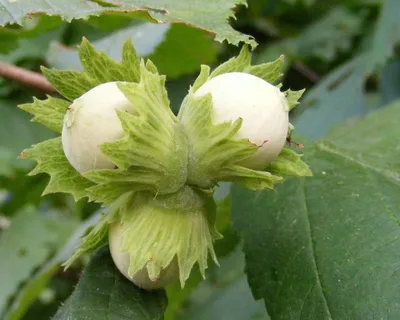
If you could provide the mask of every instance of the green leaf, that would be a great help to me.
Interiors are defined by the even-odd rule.
[[[54,264],[50,265],[46,264],[44,268],[41,268],[38,275],[34,274],[31,278],[19,291],[15,301],[14,301],[4,317],[5,320],[17,320],[22,319],[24,315],[32,304],[39,298],[41,293],[45,290],[51,279],[56,273],[59,269],[59,264]]]
[[[167,300],[164,291],[154,291],[150,292],[139,289],[129,281],[117,270],[107,249],[103,248],[94,256],[84,272],[74,292],[64,305],[60,308],[54,317],[53,320],[82,319],[120,319],[143,320],[163,319],[163,315],[167,305]]]
[[[303,90],[294,91],[290,90],[285,91],[286,98],[288,102],[289,108],[291,110],[295,108],[299,103],[299,101],[305,91],[305,89],[301,89]]]
[[[369,115],[365,120],[338,128],[328,139],[339,146],[334,146],[329,142],[321,142],[305,149],[305,160],[310,166],[314,174],[312,178],[290,179],[277,187],[275,192],[264,191],[255,193],[238,186],[233,187],[232,204],[233,227],[244,237],[244,250],[246,254],[246,273],[255,298],[264,300],[272,319],[396,319],[400,312],[398,301],[399,287],[392,284],[400,282],[398,270],[398,248],[400,244],[399,213],[400,203],[399,196],[400,152],[397,146],[398,124],[400,120],[400,101],[391,106]]]
[[[61,264],[69,257],[72,255],[81,238],[89,227],[91,227],[99,221],[100,213],[95,213],[89,218],[81,223],[69,237],[67,241],[60,246],[56,255],[47,263],[43,265],[19,291],[18,294],[4,316],[4,320],[18,320],[22,318],[28,309],[46,287],[51,279],[60,268]],[[61,224],[65,222],[60,219]]]
[[[113,59],[117,61],[122,57],[122,45],[126,40],[130,38],[134,44],[138,56],[147,56],[152,53],[157,46],[165,39],[166,32],[172,27],[166,24],[156,24],[148,22],[142,22],[144,23],[137,24],[115,31],[100,39],[93,40],[88,36],[91,43],[94,47],[105,52]],[[59,69],[72,69],[81,70],[82,66],[79,59],[78,46],[72,46],[70,47],[58,42],[54,42],[50,47],[46,57],[46,60],[50,66]],[[146,33],[147,37],[142,36]],[[100,16],[104,18],[105,16]]]
[[[400,172],[400,151],[398,148],[398,125],[400,118],[400,100],[398,100],[388,106],[369,114],[362,120],[353,119],[336,128],[326,137],[330,142],[341,149],[346,150],[346,154],[350,157],[366,166],[382,172],[382,174],[394,177]]]
[[[185,305],[190,294],[204,279],[198,269],[199,268],[194,267],[190,276],[186,282],[183,289],[178,281],[177,281],[169,285],[165,288],[167,293],[168,301],[168,306],[165,313],[165,320],[176,320],[178,314],[180,314],[183,306]]]
[[[54,136],[50,130],[34,123],[29,123],[29,115],[16,107],[19,101],[7,100],[9,101],[0,100],[0,148],[7,149],[8,156],[10,160],[8,164],[13,167],[28,167],[32,163],[18,161],[17,157],[20,153],[22,149],[29,147],[31,144],[36,143],[44,139],[50,138]]]
[[[149,57],[150,60],[153,61],[158,68],[160,73],[167,75],[168,79],[173,79],[185,74],[191,74],[198,71],[201,64],[211,64],[215,63],[217,56],[217,48],[210,37],[202,30],[197,29],[181,24],[173,24],[166,33],[164,41],[160,43]],[[185,38],[185,42],[181,40]]]
[[[1,3],[0,6],[0,27],[8,24],[19,23],[20,25],[24,17],[39,13],[42,13],[50,15],[59,15],[64,19],[68,21],[77,18],[84,18],[90,15],[102,13],[101,12],[105,9],[93,1],[88,2],[84,0],[72,0],[68,2],[53,0],[51,2],[43,0],[33,2],[29,0],[18,0],[13,2]]]
[[[12,165],[11,164],[13,160],[13,158],[12,151],[11,153],[8,149],[1,146],[0,147],[0,176],[6,176],[6,177],[11,175],[13,171]]]
[[[380,14],[373,37],[372,46],[368,59],[367,70],[368,73],[372,73],[383,67],[388,60],[395,54],[395,47],[398,42],[400,42],[400,22],[397,14],[400,8],[398,0],[386,0],[382,2],[382,6]]]
[[[7,54],[0,54],[0,61],[11,64],[19,64],[24,61],[31,59],[37,59],[44,60],[46,53],[47,49],[52,41],[59,38],[62,28],[48,32],[43,33],[35,37],[26,39],[25,38],[18,40],[18,46],[19,47]],[[0,79],[0,88],[4,86],[16,86],[17,84],[13,82],[9,81],[5,79]]]
[[[9,299],[16,293],[19,286],[25,281],[27,281],[35,269],[45,262],[48,257],[56,250],[59,245],[65,241],[66,236],[72,229],[74,222],[70,220],[64,219],[57,215],[41,215],[32,207],[27,206],[21,209],[13,218],[10,228],[0,233],[0,253],[3,258],[0,261],[0,279],[1,283],[0,292],[0,316],[4,313]]]
[[[9,27],[11,28],[4,27],[0,29],[0,37],[2,40],[2,45],[0,49],[0,53],[4,53],[5,54],[14,49],[19,49],[22,41],[27,41],[26,38],[41,38],[40,35],[48,32],[58,27],[62,24],[62,20],[58,17],[46,16],[41,16],[28,19],[30,18],[25,18],[22,22],[21,27],[17,28]],[[55,35],[57,32],[52,31],[51,34]],[[42,46],[42,56],[44,54]],[[11,56],[15,54],[11,52]],[[30,53],[25,53],[28,55]]]
[[[242,0],[222,0],[214,2],[208,2],[206,6],[202,3],[193,4],[183,0],[176,0],[172,2],[161,0],[150,0],[143,3],[143,1],[129,0],[117,1],[119,0],[109,0],[100,2],[104,3],[115,4],[121,9],[132,9],[136,10],[141,7],[148,10],[149,15],[157,22],[183,22],[187,24],[210,32],[215,34],[215,40],[221,42],[225,40],[229,43],[237,45],[242,41],[249,44],[254,48],[257,44],[252,37],[241,33],[235,30],[227,23],[230,17],[234,17],[232,9],[238,5],[246,5],[246,1]]]
[[[34,115],[31,121],[40,123],[44,125],[50,129],[60,134],[62,130],[64,116],[70,104],[68,101],[51,97],[50,95],[46,100],[41,100],[34,98],[34,102],[20,105],[18,107],[25,111]]]
[[[39,173],[46,173],[50,175],[50,180],[47,186],[43,192],[43,195],[56,192],[71,193],[76,201],[88,195],[86,189],[94,184],[85,178],[70,165],[64,154],[60,137],[57,138],[51,139],[32,146],[32,148],[24,150],[21,154],[19,158],[37,160],[37,165],[30,173],[30,175],[35,175]]]
[[[354,116],[358,115],[362,115],[366,113],[363,88],[364,84],[365,64],[366,59],[365,55],[360,55],[341,65],[332,71],[313,88],[309,90],[298,109],[300,113],[292,121],[296,128],[296,134],[314,139],[318,139],[326,135],[333,127]]]
[[[364,31],[363,24],[365,17],[363,10],[351,10],[341,5],[330,10],[323,10],[328,12],[327,13],[304,29],[296,28],[297,35],[267,46],[266,49],[259,51],[258,61],[269,60],[277,54],[284,54],[290,62],[295,62],[299,59],[302,60],[312,58],[316,58],[325,62],[330,62],[343,53],[349,52],[353,47],[354,38],[359,35]]]
[[[228,22],[229,18],[234,16],[233,8],[237,5],[246,5],[245,0],[223,0],[209,3],[205,7],[203,3],[190,3],[185,0],[176,0],[173,2],[168,2],[157,0],[140,1],[132,0],[116,1],[112,0],[106,1],[98,1],[72,0],[68,2],[61,0],[41,0],[33,2],[29,0],[16,0],[18,1],[4,3],[0,4],[0,26],[10,23],[21,23],[23,17],[37,13],[42,13],[52,15],[59,15],[64,19],[68,21],[75,19],[85,18],[92,15],[98,15],[106,12],[110,14],[122,12],[135,15],[159,23],[183,23],[206,31],[214,35],[216,41],[222,42],[225,40],[229,43],[237,45],[242,41],[249,44],[254,48],[258,45],[252,37],[241,33],[233,29]]]
[[[390,63],[385,66],[382,71],[379,75],[379,83],[378,85],[380,89],[379,96],[380,94],[381,103],[387,104],[392,102],[400,97],[400,92],[398,89],[400,86],[400,59],[396,59]]]
[[[217,53],[217,48],[206,32],[181,24],[157,24],[144,22],[140,24],[131,26],[114,32],[105,37],[91,42],[92,45],[99,50],[103,50],[113,59],[118,60],[121,56],[121,48],[122,44],[127,38],[131,38],[135,46],[138,56],[145,56],[152,60],[157,66],[161,74],[167,75],[168,79],[176,78],[184,74],[189,74],[198,71],[200,64],[211,64],[215,62]],[[53,67],[63,69],[81,69],[78,52],[74,47],[68,47],[59,43],[53,43],[47,56],[48,63]],[[183,43],[180,39],[186,39]],[[146,33],[146,37],[142,36]]]

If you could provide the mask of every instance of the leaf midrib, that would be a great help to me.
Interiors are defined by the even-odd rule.
[[[317,259],[317,258],[314,246],[314,239],[313,235],[312,228],[309,216],[308,203],[307,197],[306,186],[304,180],[302,180],[302,186],[304,201],[304,205],[305,213],[308,225],[308,232],[310,244],[310,247],[313,259],[312,260],[317,282],[316,284],[320,289],[322,298],[323,298],[325,306],[326,311],[330,320],[332,317],[330,310],[329,304],[327,298],[325,294],[324,289],[320,275]],[[300,311],[300,315],[301,315],[303,307]],[[307,299],[307,296],[304,298]],[[312,289],[311,287],[310,292]]]

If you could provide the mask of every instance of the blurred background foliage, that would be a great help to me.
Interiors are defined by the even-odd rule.
[[[400,39],[400,2],[396,0],[284,0],[248,0],[248,9],[243,6],[236,8],[237,19],[230,20],[235,29],[254,36],[259,44],[254,53],[255,62],[260,63],[273,60],[282,54],[286,57],[283,87],[295,90],[306,87],[308,90],[300,105],[291,116],[297,130],[296,135],[314,139],[323,137],[337,124],[354,117],[361,117],[400,97],[400,62],[397,44]],[[58,307],[71,293],[87,260],[62,273],[60,265],[71,252],[85,229],[98,219],[99,208],[82,200],[75,205],[71,197],[60,194],[41,196],[48,176],[26,176],[33,163],[17,160],[18,154],[30,145],[51,137],[52,133],[42,126],[29,122],[30,116],[16,108],[17,104],[31,101],[33,95],[43,99],[45,94],[0,77],[0,319],[49,319],[56,311]],[[237,47],[215,42],[207,32],[180,24],[152,24],[121,14],[106,14],[84,20],[73,20],[70,24],[54,16],[35,16],[25,19],[22,27],[10,24],[0,29],[0,61],[38,72],[40,64],[58,68],[80,68],[76,45],[85,37],[116,60],[120,58],[122,42],[131,37],[139,54],[152,59],[162,73],[168,76],[168,92],[175,112],[199,70],[200,64],[216,65],[238,53]],[[207,281],[201,281],[199,273],[194,271],[185,289],[181,290],[177,283],[167,288],[169,303],[165,319],[268,319],[263,302],[254,301],[243,272],[244,260],[238,236],[230,229],[230,210],[229,185],[222,185],[216,195],[219,205],[219,228],[226,237],[215,246],[221,261],[221,268],[215,268],[211,262]]]

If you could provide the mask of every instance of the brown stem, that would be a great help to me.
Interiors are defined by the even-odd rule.
[[[29,86],[41,91],[44,93],[54,93],[55,91],[54,87],[46,80],[46,78],[38,73],[31,71],[12,65],[5,63],[0,62],[0,75],[6,79],[12,80],[27,86]]]

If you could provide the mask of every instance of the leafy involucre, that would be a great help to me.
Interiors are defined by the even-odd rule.
[[[121,252],[130,254],[130,263],[128,274],[132,276],[141,269],[147,268],[149,279],[156,280],[162,269],[167,267],[176,256],[179,268],[179,276],[182,288],[189,276],[194,264],[198,263],[201,274],[205,277],[205,271],[207,267],[208,253],[217,264],[216,257],[213,246],[213,241],[222,237],[215,228],[215,203],[208,203],[209,199],[205,198],[188,187],[184,187],[183,189],[172,195],[159,196],[155,199],[153,194],[143,193],[137,193],[132,199],[131,205],[124,208],[120,212],[120,219],[122,231],[122,245]]]
[[[222,74],[230,72],[239,72],[248,73],[258,77],[272,84],[277,84],[277,83],[282,75],[284,64],[284,56],[282,55],[277,59],[275,61],[256,65],[251,65],[251,54],[247,47],[243,46],[238,56],[234,57],[217,67],[207,78],[210,79]],[[299,100],[305,91],[305,89],[297,91],[288,90],[285,92],[289,106],[289,109],[291,110],[297,105]],[[193,90],[196,90],[208,79],[202,74],[202,81],[198,80]]]
[[[76,201],[88,195],[85,189],[93,185],[93,183],[82,176],[70,165],[64,154],[60,137],[57,138],[50,139],[35,145],[30,148],[25,150],[21,153],[20,158],[36,160],[38,165],[30,172],[30,175],[35,175],[41,173],[46,173],[50,175],[50,180],[42,195],[51,193],[62,192],[72,194],[75,200]]]
[[[124,43],[122,53],[122,62],[117,62],[109,58],[103,53],[96,50],[85,38],[80,48],[80,57],[84,68],[84,72],[68,70],[52,70],[43,68],[43,73],[58,91],[69,100],[74,100],[102,82],[117,81],[139,81],[139,59],[133,46],[129,40]],[[21,158],[36,160],[39,164],[30,174],[45,173],[50,174],[50,181],[43,194],[58,192],[64,192],[71,193],[76,200],[89,195],[92,200],[97,200],[93,190],[89,193],[84,189],[94,186],[92,182],[81,175],[70,165],[63,152],[61,138],[48,140],[34,146],[21,154]],[[39,122],[57,132],[61,132],[63,124],[63,119],[70,102],[65,100],[50,97],[46,100],[42,101],[35,99],[33,103],[21,105],[22,109],[35,115],[33,121]],[[111,202],[125,192],[121,192],[111,198]],[[114,194],[122,189],[119,187],[114,189]]]
[[[40,100],[34,97],[34,102],[25,104],[19,105],[19,108],[34,115],[31,121],[40,123],[44,125],[50,129],[60,134],[62,130],[64,116],[66,111],[70,104],[68,101],[61,99],[54,98],[50,96],[45,100]]]
[[[305,89],[304,89],[296,91],[288,90],[285,92],[286,98],[288,102],[289,108],[289,110],[291,110],[297,106],[301,97],[305,91]]]
[[[196,184],[204,188],[210,188],[219,179],[225,180],[224,169],[232,171],[229,175],[230,178],[234,169],[231,167],[237,162],[247,158],[252,155],[258,150],[257,146],[253,145],[246,139],[234,138],[241,125],[241,118],[233,122],[226,122],[215,126],[212,122],[212,102],[210,94],[197,98],[190,92],[180,108],[179,119],[183,124],[190,142],[189,146],[188,177],[188,183]],[[255,173],[255,178],[259,179],[265,176],[263,172]]]
[[[213,78],[219,75],[230,72],[243,72],[252,74],[272,84],[276,83],[278,79],[282,76],[282,72],[284,64],[284,57],[280,56],[279,58],[272,62],[260,64],[252,66],[251,63],[251,54],[247,47],[248,46],[243,46],[238,56],[234,57],[222,64],[217,67],[209,76],[209,78]]]
[[[67,99],[72,101],[79,97],[91,89],[100,84],[100,82],[94,79],[85,73],[79,71],[71,70],[62,70],[50,69],[43,67],[41,67],[42,72],[47,79],[60,94]]]
[[[270,83],[275,83],[281,75],[283,66],[283,55],[274,62],[251,66],[251,54],[245,45],[237,57],[232,58],[215,69],[211,74],[209,66],[202,66],[200,74],[190,89],[189,93],[183,102],[178,117],[184,127],[188,137],[189,143],[188,182],[206,188],[212,187],[218,180],[238,182],[253,190],[258,190],[266,188],[273,188],[274,183],[282,180],[278,171],[275,176],[269,172],[252,170],[237,164],[257,152],[258,147],[252,144],[246,139],[237,139],[236,135],[242,123],[240,118],[235,121],[218,124],[213,124],[212,116],[213,110],[211,94],[196,98],[194,94],[207,80],[222,74],[232,72],[238,72],[249,73],[261,78]],[[304,91],[295,91],[287,90],[286,95],[288,100],[289,108],[293,108],[298,104],[298,100]],[[296,158],[295,161],[302,161]],[[294,159],[293,157],[285,160]]]
[[[227,181],[236,182],[241,184],[252,190],[261,190],[266,188],[273,189],[274,184],[278,182],[282,181],[282,177],[278,176],[266,171],[262,171],[249,169],[238,165],[231,165],[221,170],[221,172],[216,176],[222,181]]]
[[[301,160],[301,156],[292,150],[288,148],[284,148],[279,155],[277,159],[276,159],[268,165],[267,170],[272,173],[279,174],[285,177],[294,176],[312,176],[311,170],[306,163]]]
[[[140,83],[133,83],[119,84],[118,86],[132,104],[136,114],[132,114],[124,112],[117,112],[126,135],[118,141],[101,144],[100,149],[122,170],[98,170],[84,175],[99,184],[104,184],[118,182],[125,182],[132,185],[135,190],[150,190],[156,193],[172,193],[182,187],[186,180],[187,164],[187,143],[185,134],[180,124],[170,109],[165,85],[165,77],[153,72],[157,72],[155,67],[149,60],[145,66],[143,60],[140,67]]]
[[[74,292],[53,318],[55,320],[82,319],[116,319],[149,320],[162,319],[167,305],[167,299],[164,291],[160,290],[150,292],[142,290],[135,286],[120,273],[115,266],[108,250],[104,248],[94,256],[82,275]]]
[[[123,54],[122,61],[119,63],[112,59],[104,52],[96,50],[94,46],[92,46],[84,37],[79,50],[79,57],[85,71],[94,78],[101,83],[116,81],[138,82],[140,78],[139,69],[139,58],[131,42],[132,41],[125,41],[123,47]]]
[[[159,44],[148,58],[156,64],[161,74],[166,74],[168,79],[173,79],[185,74],[192,74],[198,71],[199,67],[202,63],[209,64],[215,63],[217,56],[217,47],[210,37],[202,30],[189,27],[183,24],[175,24],[170,26],[169,30],[166,32],[164,41]],[[185,41],[180,40],[185,39]]]

